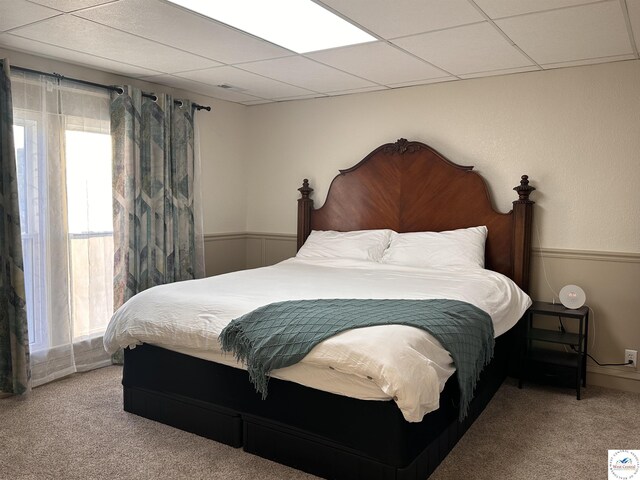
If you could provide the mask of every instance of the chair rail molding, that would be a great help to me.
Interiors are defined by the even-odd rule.
[[[580,260],[604,261],[609,262],[636,263],[640,263],[640,253],[599,251],[545,248],[532,248],[532,254],[537,257],[575,259]]]

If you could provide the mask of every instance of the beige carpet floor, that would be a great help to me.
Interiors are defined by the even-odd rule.
[[[311,479],[315,477],[194,435],[124,412],[121,407],[120,367],[114,366],[70,377],[35,389],[25,398],[12,397],[0,400],[0,479],[210,479],[262,479],[266,480]],[[529,385],[520,391],[513,381],[507,380],[485,411],[432,476],[431,480],[512,479],[607,479],[607,449],[640,449],[640,395],[593,387],[586,388],[582,401],[576,401],[570,390]]]

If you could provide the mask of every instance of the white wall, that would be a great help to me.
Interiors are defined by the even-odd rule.
[[[527,173],[537,190],[532,197],[537,203],[535,215],[543,247],[550,248],[627,252],[640,252],[640,61],[629,61],[608,64],[476,79],[349,96],[253,106],[249,118],[249,170],[247,228],[250,232],[295,233],[297,187],[304,176],[309,178],[315,191],[316,207],[323,203],[329,183],[339,168],[350,167],[379,145],[402,137],[427,143],[456,163],[472,165],[489,180],[497,208],[508,212],[515,197],[511,189]]]
[[[201,151],[201,169],[204,233],[240,232],[245,230],[246,218],[246,135],[248,107],[223,101],[190,92],[184,91],[58,61],[7,50],[0,48],[0,58],[9,58],[10,64],[46,72],[56,72],[68,77],[109,85],[126,83],[138,86],[148,92],[166,92],[178,97],[183,96],[203,105],[211,105],[212,112],[198,111],[196,124],[199,131]]]
[[[204,233],[245,232],[247,203],[246,186],[247,167],[246,162],[246,126],[248,107],[205,97],[200,100],[198,95],[188,94],[189,98],[213,107],[211,112],[199,111],[196,123],[200,139],[201,157],[201,183]]]

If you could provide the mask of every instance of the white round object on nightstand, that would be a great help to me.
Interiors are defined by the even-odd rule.
[[[585,304],[586,296],[584,290],[578,286],[574,285],[566,285],[560,290],[559,297],[561,302],[566,308],[571,309],[576,309],[581,307]]]

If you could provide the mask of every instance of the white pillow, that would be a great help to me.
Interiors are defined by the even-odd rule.
[[[488,231],[486,226],[481,226],[440,232],[429,232],[393,233],[389,248],[384,252],[382,263],[406,266],[425,267],[454,267],[484,268],[485,246]]]
[[[380,262],[385,250],[389,245],[391,234],[396,232],[386,229],[366,230],[345,232],[331,231],[312,231],[298,252],[295,258],[347,258]]]

